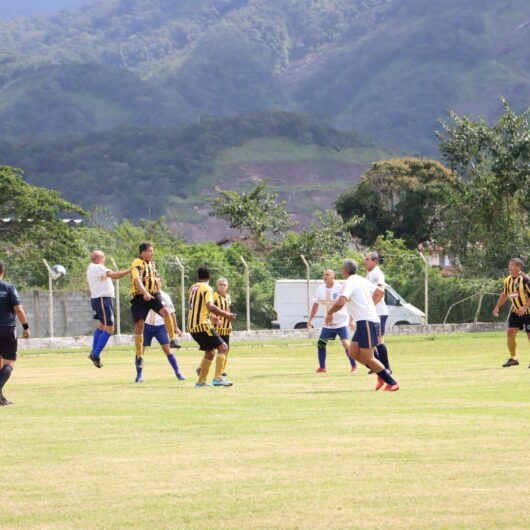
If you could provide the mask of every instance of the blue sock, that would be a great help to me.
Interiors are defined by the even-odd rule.
[[[386,369],[385,369],[380,372],[376,374],[383,379],[387,384],[393,385],[397,383],[397,381],[395,381]]]
[[[326,367],[326,348],[318,348],[318,356],[319,364],[320,368],[325,369]]]
[[[101,328],[96,328],[93,337],[92,351],[93,353],[96,348],[100,335],[103,330],[99,329]]]
[[[345,351],[346,355],[350,361],[351,367],[356,367],[357,365],[355,359],[351,358],[348,354],[348,350],[346,348]]]
[[[172,367],[176,375],[177,374],[179,373],[179,369],[178,365],[177,360],[174,354],[173,353],[169,355],[168,354],[167,359],[168,361]]]
[[[383,343],[384,344],[380,344],[376,347],[378,355],[378,358],[382,364],[383,364],[386,369],[390,369],[387,349],[385,344]]]
[[[99,338],[96,346],[93,351],[94,357],[99,358],[101,352],[104,348],[108,341],[111,335],[112,334],[106,331],[102,330],[101,330]]]
[[[141,375],[143,370],[144,365],[143,364],[143,357],[141,357],[135,356],[135,362],[137,375]]]

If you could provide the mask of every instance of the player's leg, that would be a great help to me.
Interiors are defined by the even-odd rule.
[[[507,345],[509,352],[510,358],[501,366],[506,367],[515,366],[519,365],[519,361],[517,358],[516,345],[517,347],[516,340],[516,335],[520,328],[516,327],[509,327],[507,331]],[[511,317],[510,315],[510,320],[512,320]]]
[[[7,406],[13,404],[6,399],[3,393],[4,387],[11,376],[14,369],[14,365],[17,358],[17,344],[16,326],[11,326],[7,327],[0,327],[0,406]]]
[[[135,383],[142,383],[144,380],[143,372],[144,366],[144,361],[146,348],[151,346],[152,340],[156,333],[156,326],[151,326],[144,323],[144,328],[142,336],[142,347],[140,352],[135,348],[135,366],[136,372]],[[136,334],[135,336],[135,342],[136,340]]]
[[[176,357],[171,351],[170,346],[170,341],[167,332],[166,328],[163,324],[163,326],[156,326],[156,332],[155,336],[162,349],[166,356],[166,357],[176,376],[180,380],[186,380],[185,376],[181,373],[178,364]],[[146,330],[148,326],[146,323]]]
[[[220,336],[223,341],[227,346],[227,350],[225,355],[218,356],[216,362],[220,364],[222,363],[222,366],[220,366],[221,371],[220,374],[221,377],[225,377],[227,376],[226,371],[226,367],[228,359],[228,355],[230,351],[230,336],[228,335],[220,335]],[[217,375],[217,366],[216,368],[216,377]]]
[[[7,359],[0,355],[0,406],[7,406],[12,404],[12,402],[8,401],[5,397],[3,393],[4,386],[10,378],[14,369],[15,359]],[[9,355],[9,357],[13,357],[13,355]],[[14,355],[16,357],[16,351]],[[7,357],[5,353],[3,354]]]
[[[215,372],[213,384],[216,386],[220,386],[218,384],[222,379],[222,375],[224,371],[227,360],[228,350],[229,352],[229,347],[227,343],[222,339],[224,343],[218,347],[217,354]]]
[[[380,329],[379,334],[377,338],[377,345],[376,349],[378,358],[388,371],[390,368],[387,348],[384,342],[384,338],[386,326],[388,315],[380,315]]]
[[[159,314],[163,317],[165,326],[169,337],[170,341],[174,341],[176,336],[175,331],[173,320],[169,311],[167,307],[163,307],[159,310]]]
[[[340,328],[337,331],[343,347],[350,364],[351,372],[357,372],[358,370],[356,360],[352,357],[350,357],[349,352],[350,341],[348,336],[349,332],[347,326]]]
[[[317,350],[319,366],[315,373],[325,373],[327,370],[326,366],[327,350],[327,344],[332,335],[332,330],[329,328],[323,327],[317,343]]]
[[[109,339],[114,331],[114,314],[112,298],[109,297],[99,298],[100,310],[98,313],[99,319],[99,323],[98,327],[100,331],[97,342],[93,348],[93,356],[99,359],[101,354]]]

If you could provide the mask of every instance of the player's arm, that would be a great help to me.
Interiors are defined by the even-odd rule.
[[[206,306],[209,311],[215,315],[225,318],[231,321],[235,320],[236,316],[237,315],[228,311],[225,311],[216,306],[212,301],[206,303]]]
[[[508,297],[507,297],[506,293],[502,292],[499,296],[498,300],[492,313],[494,317],[498,317],[500,308],[502,307],[507,300]]]
[[[375,305],[376,304],[377,304],[383,299],[385,291],[384,286],[380,284],[378,284],[372,295],[372,299]]]
[[[13,308],[19,320],[23,327],[23,338],[29,339],[30,335],[28,321],[27,317],[22,305],[17,305],[13,307]]]
[[[307,329],[313,328],[313,324],[312,322],[317,312],[319,305],[318,303],[314,303],[312,307],[306,327],[307,327]]]
[[[128,268],[128,269],[120,271],[116,271],[108,270],[106,272],[106,277],[110,278],[115,280],[120,279],[125,276],[131,272],[131,268]]]

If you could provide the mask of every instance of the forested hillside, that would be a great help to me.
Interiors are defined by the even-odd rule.
[[[449,107],[472,116],[482,114],[493,118],[502,111],[498,98],[504,94],[516,110],[528,105],[530,86],[530,10],[527,0],[442,0],[432,3],[416,0],[182,0],[95,0],[73,12],[64,12],[45,18],[0,21],[0,136],[13,138],[30,135],[54,137],[110,129],[119,124],[166,126],[198,121],[202,115],[228,115],[277,108],[329,115],[336,126],[371,134],[376,141],[429,155],[436,151],[433,131]]]

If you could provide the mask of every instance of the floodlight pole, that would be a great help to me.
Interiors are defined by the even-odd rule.
[[[429,275],[428,271],[429,265],[428,261],[425,257],[422,252],[419,251],[419,254],[423,262],[424,266],[424,304],[425,320],[425,324],[429,324],[429,294],[428,296],[429,288]]]
[[[245,260],[241,255],[240,259],[245,269],[245,278],[246,300],[246,313],[247,327],[247,331],[250,331],[250,288],[249,273],[249,269],[248,265]]]
[[[186,330],[185,302],[185,269],[181,261],[178,257],[175,257],[175,261],[180,270],[180,279],[181,301],[181,315],[182,313],[181,322],[181,328],[183,332]]]
[[[310,292],[310,266],[306,259],[304,255],[300,255],[301,258],[306,267],[307,285],[307,311],[308,309],[307,317],[309,320],[309,317],[311,313]]]
[[[54,329],[53,306],[53,285],[52,272],[50,267],[46,259],[43,259],[43,262],[48,272],[49,297],[49,337],[52,338],[54,337]]]
[[[116,285],[116,312],[115,310],[116,316],[116,331],[117,335],[121,335],[121,324],[120,301],[120,279],[115,279]],[[116,271],[118,271],[118,267],[114,258],[111,258],[112,263]]]

